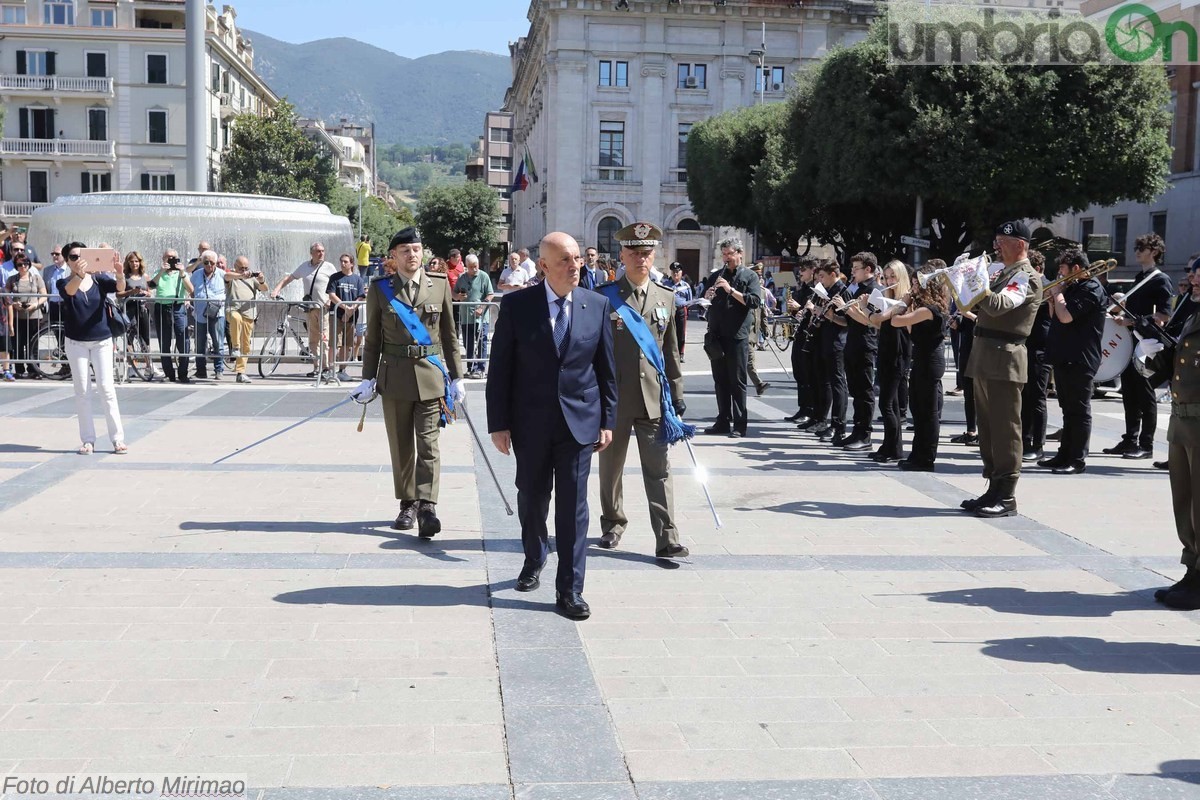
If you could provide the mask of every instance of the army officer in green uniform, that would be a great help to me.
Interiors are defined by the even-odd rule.
[[[656,368],[649,362],[623,320],[614,311],[610,319],[614,332],[614,353],[618,392],[617,412],[611,445],[599,453],[602,548],[616,548],[629,522],[623,510],[622,478],[631,432],[636,433],[644,483],[658,558],[683,558],[690,553],[680,542],[674,519],[673,489],[666,443],[660,440],[662,390]],[[681,415],[686,407],[682,398],[683,383],[674,311],[674,293],[650,280],[656,248],[661,242],[661,229],[647,223],[635,223],[618,231],[615,237],[621,245],[620,257],[625,273],[617,282],[596,287],[602,294],[614,287],[622,300],[644,319],[662,356],[675,412]]]
[[[393,528],[410,531],[416,522],[421,538],[430,538],[442,530],[436,511],[440,471],[438,440],[449,380],[449,394],[456,402],[465,398],[461,354],[452,307],[451,290],[445,274],[428,273],[422,269],[423,248],[417,231],[411,227],[399,231],[390,241],[388,251],[396,272],[373,280],[367,295],[367,327],[363,360],[363,381],[352,394],[360,401],[379,392],[391,454],[395,496],[402,504]],[[397,300],[414,311],[433,342],[427,346],[418,345],[387,297],[382,282],[387,282]],[[431,357],[439,358],[449,376],[443,372]]]
[[[1183,610],[1200,610],[1200,311],[1184,323],[1176,345],[1170,346],[1158,339],[1148,338],[1139,343],[1135,355],[1139,362],[1145,359],[1146,369],[1137,368],[1148,376],[1153,387],[1169,378],[1172,404],[1167,435],[1168,445],[1168,465],[1175,523],[1182,548],[1181,562],[1187,567],[1184,577],[1173,586],[1155,591],[1155,599],[1170,607]],[[1200,269],[1194,269],[1192,275],[1193,286],[1200,284]]]
[[[1017,513],[1015,491],[1022,462],[1021,394],[1028,377],[1025,342],[1031,331],[1042,294],[1040,278],[1027,257],[1030,234],[1027,226],[1019,220],[1004,223],[995,230],[995,241],[1004,266],[992,277],[987,294],[971,309],[977,316],[971,354],[966,367],[966,375],[974,381],[975,403],[979,426],[979,441],[984,477],[989,480],[989,488],[980,498],[963,502],[962,507],[978,516],[989,518],[1010,516]]]

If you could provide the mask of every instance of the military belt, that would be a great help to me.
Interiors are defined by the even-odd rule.
[[[1172,406],[1172,416],[1183,418],[1200,418],[1200,403],[1174,403]]]
[[[975,334],[977,337],[993,339],[1016,344],[1023,344],[1026,340],[1028,336],[1019,334],[984,328],[977,325],[975,329]]]
[[[382,349],[384,354],[414,360],[426,358],[432,355],[436,355],[440,356],[441,352],[440,347],[436,345],[423,346],[417,345],[396,345],[384,343]]]

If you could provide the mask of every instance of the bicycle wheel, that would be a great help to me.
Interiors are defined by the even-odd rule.
[[[236,354],[235,349],[232,344],[231,332],[227,322],[224,339],[225,343],[224,355],[222,360],[225,372],[232,373],[236,365]]]
[[[287,341],[285,336],[278,332],[269,337],[261,349],[258,370],[261,377],[266,378],[273,375],[286,352]]]
[[[152,359],[146,355],[146,348],[136,333],[127,336],[126,349],[125,355],[128,366],[137,377],[146,382],[152,382],[154,371]]]
[[[65,351],[65,336],[64,327],[61,322],[51,322],[44,325],[38,330],[34,344],[34,358],[39,362],[32,366],[33,370],[44,378],[54,380],[64,380],[70,378],[70,370]]]
[[[786,350],[790,343],[791,326],[778,322],[772,324],[771,332],[774,345],[781,351]]]

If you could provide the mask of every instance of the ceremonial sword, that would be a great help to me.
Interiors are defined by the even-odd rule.
[[[355,400],[354,396],[349,396],[336,404],[327,408],[312,414],[243,448],[237,449],[233,452],[213,462],[214,465],[219,464],[235,456],[292,430],[318,417],[331,412],[344,405]],[[359,429],[361,431],[361,421]]]
[[[689,439],[683,439],[695,469],[695,477],[701,485],[702,489],[714,518],[716,529],[722,529],[722,523],[711,497],[709,491],[707,484],[707,473],[704,467],[698,462]]]
[[[483,459],[495,484],[508,516],[512,516],[514,513],[505,495],[501,484],[488,457],[486,449],[470,417],[465,400],[458,402],[456,407],[462,410],[463,416],[474,437],[480,455]]]

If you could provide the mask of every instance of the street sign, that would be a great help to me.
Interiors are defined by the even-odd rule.
[[[922,248],[930,248],[930,240],[909,236],[901,236],[900,238],[902,243],[904,244]]]

